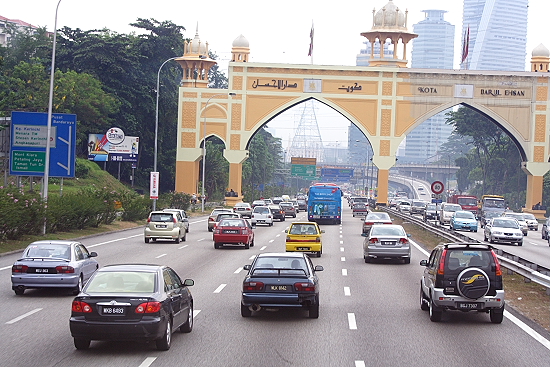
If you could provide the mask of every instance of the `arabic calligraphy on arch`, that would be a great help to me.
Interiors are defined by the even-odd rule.
[[[289,83],[288,80],[278,79],[273,79],[268,82],[264,84],[261,84],[259,79],[256,79],[256,80],[252,82],[252,88],[256,89],[257,88],[263,87],[274,88],[280,90],[284,90],[288,88],[297,88],[298,86],[297,82],[293,83]]]
[[[354,91],[358,91],[362,90],[362,86],[355,82],[353,85],[349,86],[341,85],[343,86],[337,89],[341,90],[345,90],[347,92],[351,93]]]

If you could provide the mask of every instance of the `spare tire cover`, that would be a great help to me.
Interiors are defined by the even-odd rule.
[[[459,292],[463,297],[471,299],[477,299],[486,295],[489,289],[490,285],[489,277],[487,275],[484,271],[478,268],[466,268],[458,275],[457,282],[457,287]]]

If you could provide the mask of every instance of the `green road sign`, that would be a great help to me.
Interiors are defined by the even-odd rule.
[[[292,164],[291,169],[291,175],[295,176],[299,176],[307,179],[310,178],[315,178],[316,174],[316,166],[314,165],[306,165]]]
[[[22,173],[29,172],[44,172],[45,162],[45,152],[31,151],[12,151],[11,169],[14,173],[16,171]]]

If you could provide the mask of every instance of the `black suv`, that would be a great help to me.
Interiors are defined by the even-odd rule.
[[[432,252],[428,260],[422,260],[419,264],[425,267],[421,281],[420,294],[420,306],[422,310],[429,310],[431,322],[440,322],[443,311],[450,310],[489,312],[491,323],[502,323],[505,306],[501,267],[492,246],[483,244],[465,243],[450,243],[438,245]]]
[[[278,219],[280,221],[285,221],[286,215],[285,216],[285,211],[278,205],[273,204],[268,206],[273,216],[274,221],[276,219]]]

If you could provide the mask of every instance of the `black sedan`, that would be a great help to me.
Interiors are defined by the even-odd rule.
[[[122,341],[155,341],[158,350],[168,350],[171,345],[171,334],[176,328],[185,333],[191,332],[193,325],[193,298],[188,287],[194,285],[194,281],[190,279],[183,281],[170,267],[155,265],[127,264],[106,266],[98,270],[86,285],[81,293],[73,300],[70,322],[70,331],[77,349],[88,349],[91,340]]]
[[[303,253],[263,253],[256,256],[251,265],[245,265],[244,269],[248,271],[243,283],[241,306],[241,316],[250,317],[255,312],[265,308],[270,310],[282,308],[299,308],[309,310],[309,318],[319,318],[319,286],[316,272],[324,270],[320,265],[314,266],[309,256]]]

